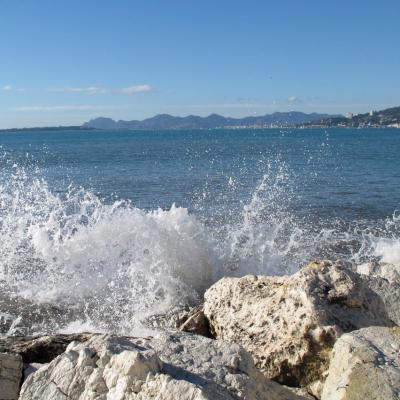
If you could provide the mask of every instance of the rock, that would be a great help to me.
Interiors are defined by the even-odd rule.
[[[389,317],[396,325],[400,326],[400,263],[396,264],[380,263],[366,263],[356,267],[356,271],[366,282],[370,288],[380,296],[385,306],[386,311]]]
[[[333,357],[329,369],[329,373],[322,394],[322,400],[398,400],[400,396],[400,328],[371,327],[345,334],[336,342],[333,351]]]
[[[266,400],[293,400],[302,398],[276,383],[268,380],[255,368],[251,356],[240,346],[185,333],[177,333],[172,335],[161,334],[159,338],[133,338],[104,335],[97,335],[83,343],[72,342],[65,352],[48,364],[29,376],[22,386],[20,400],[155,400],[233,400],[237,399]]]
[[[23,371],[23,381],[25,381],[29,375],[30,375],[35,372],[39,369],[48,364],[38,363],[30,363],[28,364],[24,364]]]
[[[212,338],[208,321],[204,313],[204,305],[200,305],[191,310],[191,311],[187,316],[186,320],[181,325],[179,328],[180,331],[188,332],[207,337]]]
[[[22,376],[22,372],[23,364],[21,356],[17,354],[7,353],[0,353],[0,400],[14,400],[18,399]]]
[[[0,352],[4,352],[13,353],[21,355],[22,359],[25,364],[36,363],[47,363],[51,361],[66,350],[67,347],[72,341],[83,342],[87,340],[93,336],[93,334],[83,333],[78,334],[62,334],[41,336],[13,337],[0,337]]]
[[[165,313],[155,314],[148,316],[141,321],[144,326],[152,330],[157,329],[157,330],[172,331],[179,331],[179,327],[186,321],[191,314],[193,309],[187,305],[175,307],[174,308]]]
[[[324,261],[311,263],[293,275],[280,277],[256,276],[247,276],[240,278],[223,278],[211,287],[205,294],[204,312],[210,324],[211,333],[217,338],[240,344],[253,355],[257,367],[268,377],[289,386],[298,387],[308,387],[315,397],[320,395],[322,381],[329,364],[331,350],[337,338],[346,332],[373,325],[392,326],[392,322],[386,313],[384,304],[377,294],[369,288],[359,276],[345,265]]]
[[[303,399],[310,400],[316,400],[316,397],[310,394],[306,388],[298,388],[286,386],[285,387],[297,395],[302,397]]]
[[[162,314],[158,314],[147,317],[143,322],[144,326],[151,329],[163,330],[168,332],[175,331],[181,331],[200,335],[211,338],[212,336],[209,327],[208,321],[204,314],[204,305],[201,304],[193,307],[185,306],[171,310],[169,312]]]

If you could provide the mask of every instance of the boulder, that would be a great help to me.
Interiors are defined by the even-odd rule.
[[[240,278],[223,278],[212,286],[205,294],[204,314],[209,321],[211,333],[217,338],[240,344],[253,355],[257,367],[268,377],[286,385],[296,387],[308,387],[313,395],[319,397],[325,372],[329,365],[331,350],[337,338],[346,332],[373,325],[392,326],[393,323],[387,314],[383,303],[379,296],[347,265],[325,261],[311,263],[293,275],[277,277],[251,275]]]
[[[333,357],[329,369],[329,373],[322,394],[322,400],[398,400],[400,396],[400,328],[371,327],[345,334],[334,344]]]
[[[371,262],[356,266],[356,271],[371,289],[380,296],[385,306],[386,311],[390,319],[398,326],[400,326],[400,263],[396,264],[382,263],[375,263]]]
[[[177,333],[172,335],[162,334],[157,338],[134,338],[105,335],[95,335],[85,343],[72,342],[61,355],[29,376],[22,386],[20,400],[155,400],[233,400],[237,399],[272,400],[298,400],[303,398],[276,383],[265,378],[254,366],[251,356],[240,346],[185,333]]]
[[[23,364],[21,355],[10,353],[0,353],[0,400],[14,400],[18,399],[19,392],[22,378],[22,374]]]
[[[39,336],[20,336],[22,337],[6,336],[0,337],[0,352],[14,353],[20,355],[25,364],[38,363],[48,363],[65,351],[67,347],[72,341],[83,342],[91,338],[95,334],[83,333],[76,334],[63,334]]]

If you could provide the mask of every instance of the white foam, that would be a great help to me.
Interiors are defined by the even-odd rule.
[[[380,258],[383,262],[395,264],[396,263],[400,263],[400,239],[392,239],[382,238],[377,241],[374,251],[375,255]]]
[[[352,232],[338,232],[334,227],[314,233],[302,226],[286,208],[289,196],[290,182],[284,165],[280,164],[277,169],[269,169],[240,213],[222,226],[207,227],[193,214],[186,209],[173,205],[167,210],[143,211],[125,200],[107,204],[89,191],[71,186],[64,196],[52,193],[39,171],[29,171],[14,165],[10,174],[0,176],[0,278],[13,293],[36,303],[53,304],[76,312],[69,321],[60,323],[60,330],[84,330],[113,331],[132,334],[144,330],[140,321],[147,316],[164,312],[176,306],[195,303],[201,300],[204,290],[223,275],[268,274],[289,273],[313,258],[319,250],[359,240],[361,245],[353,260],[371,256],[378,257],[387,262],[400,262],[400,242],[395,234],[365,235]],[[399,222],[395,217],[386,224],[395,232]],[[237,188],[231,178],[227,184],[233,190]]]

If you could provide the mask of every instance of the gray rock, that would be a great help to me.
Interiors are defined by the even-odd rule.
[[[158,338],[132,338],[103,335],[98,335],[83,343],[72,342],[65,352],[48,364],[29,376],[24,383],[19,400],[148,400],[152,399],[167,400],[232,400],[236,399],[261,400],[293,400],[302,398],[276,383],[268,380],[255,368],[251,356],[243,349],[237,345],[184,333],[179,333],[172,335],[163,334]]]
[[[63,334],[39,336],[13,337],[15,336],[4,337],[6,336],[0,337],[0,352],[14,353],[21,355],[22,359],[25,364],[36,363],[47,363],[51,361],[66,350],[67,347],[72,341],[83,342],[87,340],[93,336],[93,334],[83,333],[78,334]]]
[[[17,400],[21,384],[23,364],[21,356],[17,354],[7,353],[0,353],[0,400]]]
[[[257,367],[268,377],[290,386],[299,387],[308,387],[312,394],[318,398],[322,387],[321,382],[329,365],[331,350],[337,338],[346,332],[373,325],[392,326],[393,324],[386,312],[384,304],[378,295],[368,287],[362,279],[346,265],[324,261],[311,263],[292,276],[275,277],[261,276],[247,276],[240,278],[225,278],[217,282],[206,292],[204,312],[209,321],[211,332],[215,337],[240,344],[253,355]]]
[[[336,343],[333,350],[333,357],[329,369],[329,373],[322,394],[322,400],[400,400],[400,328],[369,327],[343,335]]]
[[[211,338],[212,338],[208,321],[204,313],[204,305],[199,305],[191,310],[191,311],[187,316],[186,320],[180,325],[179,330],[182,331],[196,334]]]
[[[39,369],[48,364],[38,363],[30,363],[28,364],[24,364],[23,371],[23,381],[25,381],[28,377],[30,375],[35,372]]]
[[[386,311],[389,317],[396,325],[400,326],[400,264],[378,263],[366,263],[356,267],[356,272],[360,274],[361,278],[365,280],[369,287],[380,296],[385,306]]]

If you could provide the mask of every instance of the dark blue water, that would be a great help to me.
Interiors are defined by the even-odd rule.
[[[87,131],[0,133],[0,293],[7,298],[22,295],[34,303],[67,304],[68,310],[77,309],[66,320],[42,321],[33,331],[28,317],[28,332],[47,332],[67,327],[70,323],[83,329],[99,329],[130,333],[140,325],[141,316],[154,314],[178,305],[198,301],[205,289],[222,276],[231,275],[239,276],[250,273],[275,274],[291,273],[314,258],[342,259],[356,264],[367,261],[400,262],[400,183],[400,130],[392,129],[239,130],[126,132]],[[16,322],[19,311],[6,308],[0,312],[11,313]]]
[[[34,162],[57,191],[63,191],[70,182],[94,191],[102,197],[108,198],[113,194],[132,201],[142,208],[167,207],[174,203],[190,208],[196,200],[196,196],[206,188],[218,197],[225,190],[227,181],[233,177],[243,189],[243,196],[268,172],[267,163],[278,161],[286,165],[297,192],[296,196],[308,207],[323,213],[334,215],[343,215],[349,213],[382,216],[389,214],[400,204],[400,132],[394,129],[341,130],[224,130],[202,131],[116,132],[81,131],[61,132],[1,133],[0,143],[11,159],[19,164]]]
[[[264,174],[274,173],[271,168],[284,165],[289,176],[287,205],[300,214],[312,213],[326,217],[357,218],[383,218],[392,214],[400,205],[400,131],[393,129],[341,129],[315,130],[223,130],[201,131],[115,132],[83,131],[57,132],[0,133],[0,142],[3,151],[9,154],[0,161],[11,160],[20,165],[27,163],[39,167],[52,188],[58,192],[64,192],[70,183],[81,186],[98,194],[107,201],[116,196],[130,200],[140,208],[151,209],[159,207],[169,208],[172,203],[194,210],[200,201],[204,212],[212,213],[217,201],[234,208],[242,201],[247,201]],[[228,185],[230,179],[236,184],[233,192]]]

